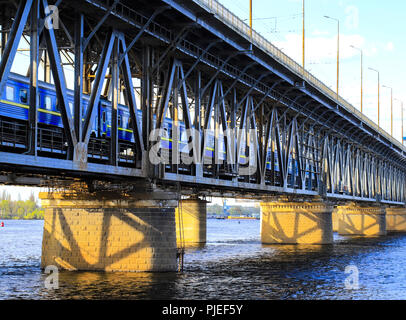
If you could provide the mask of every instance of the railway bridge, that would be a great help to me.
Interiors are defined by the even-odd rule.
[[[256,199],[261,202],[261,237],[264,244],[282,243],[329,244],[333,243],[333,226],[344,235],[378,236],[390,231],[406,231],[405,187],[406,167],[406,150],[404,146],[215,0],[56,0],[12,0],[0,3],[1,46],[0,75],[0,178],[1,184],[41,186],[49,190],[40,194],[46,208],[43,244],[42,266],[53,265],[74,270],[166,271],[176,270],[177,245],[204,243],[206,238],[206,202],[214,196]]]

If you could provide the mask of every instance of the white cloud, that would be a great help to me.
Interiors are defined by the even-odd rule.
[[[316,30],[312,32],[312,35],[315,36],[326,36],[330,33],[328,31],[316,29]]]
[[[385,50],[388,51],[392,51],[394,50],[394,46],[393,42],[388,42],[385,47]]]

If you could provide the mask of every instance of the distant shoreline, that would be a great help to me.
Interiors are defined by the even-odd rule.
[[[28,219],[20,218],[14,219],[6,218],[2,219],[4,218],[0,218],[0,222],[3,221],[42,221],[45,219]]]

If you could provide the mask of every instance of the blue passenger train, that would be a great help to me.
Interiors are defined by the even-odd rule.
[[[29,78],[11,72],[0,98],[0,117],[5,117],[24,121],[28,121],[29,117]],[[55,87],[51,84],[43,82],[39,82],[38,107],[38,120],[39,124],[63,128],[63,125],[56,94]],[[105,99],[101,99],[97,109],[97,115],[92,126],[92,136],[99,138],[111,136],[111,102]],[[127,105],[118,105],[118,139],[123,141],[134,142],[134,139],[130,116]],[[161,148],[169,150],[172,148],[171,130],[172,126],[172,119],[166,118],[163,124],[163,131],[165,136],[161,138]],[[205,157],[214,158],[214,138],[212,134],[209,139],[205,153]],[[180,148],[187,145],[186,129],[184,124],[180,121]],[[73,108],[74,98],[72,90],[68,90],[68,95],[67,100],[72,116],[74,111]],[[83,108],[82,121],[86,112],[89,102],[89,95],[83,95]],[[225,148],[223,143],[221,147],[220,159],[225,160]],[[248,158],[242,153],[240,161],[241,164],[247,164]],[[271,170],[271,163],[269,160],[271,156],[271,150],[268,154],[267,170]],[[279,164],[276,155],[275,158],[275,172],[279,172]],[[292,161],[289,161],[289,173],[292,174],[293,170]],[[142,118],[142,110],[137,110],[139,122]],[[296,175],[298,169],[295,165]]]

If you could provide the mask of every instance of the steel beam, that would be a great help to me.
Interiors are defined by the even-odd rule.
[[[73,150],[78,141],[76,135],[73,124],[72,118],[69,107],[67,99],[67,90],[64,73],[53,28],[44,28],[44,35],[48,50],[48,55],[50,59],[53,76],[55,84],[55,87],[62,119],[69,147],[70,153],[69,158],[73,158]],[[42,13],[45,14],[45,10],[48,6],[47,0],[42,0]]]
[[[129,110],[134,137],[137,153],[138,160],[141,160],[142,155],[145,150],[145,147],[148,143],[146,145],[142,138],[142,133],[141,129],[139,125],[140,122],[138,118],[136,99],[135,98],[131,72],[129,59],[128,54],[124,54],[126,51],[127,53],[125,39],[123,34],[120,34],[119,37],[121,45],[122,55],[124,62],[121,67],[123,72],[123,76],[124,82],[126,88],[126,92]],[[147,116],[151,117],[149,110],[143,109],[143,111]],[[150,106],[150,99],[149,97],[143,106],[148,105],[148,109]],[[148,70],[144,70],[147,75],[147,81],[149,75]],[[152,90],[150,87],[145,90]],[[143,86],[147,85],[144,82]],[[153,121],[150,118],[149,121]]]
[[[8,35],[8,40],[3,52],[2,57],[0,63],[0,92],[3,92],[5,84],[8,78],[18,47],[21,38],[32,6],[33,0],[21,0],[19,4],[15,18],[10,32]]]
[[[112,82],[112,97],[111,120],[111,132],[110,155],[110,164],[114,166],[118,166],[118,155],[119,151],[118,142],[118,107],[120,91],[119,86],[120,79],[119,78],[119,46],[117,37],[115,38],[112,54]]]
[[[97,71],[90,98],[83,128],[83,134],[82,141],[87,145],[90,139],[91,127],[94,122],[94,119],[96,115],[97,107],[99,103],[104,80],[106,73],[110,60],[116,35],[112,30],[107,36],[100,59],[98,65]]]
[[[32,6],[31,12],[30,31],[30,70],[29,68],[30,78],[29,103],[30,107],[29,112],[29,142],[27,154],[37,155],[38,135],[37,137],[38,129],[38,115],[37,111],[38,107],[38,79],[39,57],[39,46],[40,42],[39,38],[38,27],[40,10],[40,5],[39,0],[34,0]]]
[[[74,87],[74,124],[76,137],[78,138],[78,142],[82,142],[82,128],[83,130],[82,121],[83,107],[82,103],[83,99],[83,85],[84,63],[84,48],[83,44],[84,30],[84,15],[76,10],[75,12],[75,35],[74,33],[75,41],[75,63],[74,76],[75,80]]]

